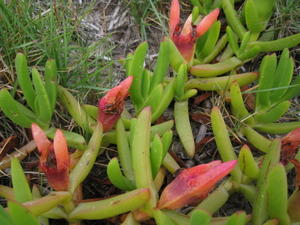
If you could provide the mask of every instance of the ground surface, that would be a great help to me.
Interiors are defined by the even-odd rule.
[[[147,67],[151,68],[156,58],[160,41],[166,32],[168,5],[169,1],[160,1],[154,5],[162,15],[158,18],[149,5],[149,1],[137,1],[136,6],[129,5],[135,1],[103,0],[91,1],[74,1],[70,4],[76,9],[87,7],[91,4],[94,4],[94,8],[82,21],[79,29],[88,44],[92,44],[102,38],[106,39],[108,44],[98,49],[100,55],[107,50],[107,46],[112,46],[111,53],[102,60],[113,60],[113,67],[108,69],[108,73],[112,73],[112,82],[107,82],[107,88],[113,86],[125,77],[124,70],[118,59],[124,57],[130,52],[134,51],[137,45],[147,38],[150,48],[148,55]],[[207,116],[212,106],[221,101],[220,97],[215,94],[211,94],[211,96],[199,104],[194,103],[191,99],[191,111],[193,131],[197,144],[197,153],[193,159],[188,159],[182,152],[182,147],[175,134],[175,140],[171,147],[171,151],[176,153],[176,158],[182,167],[189,167],[200,163],[204,163],[218,158],[216,147],[212,137],[213,136]],[[105,153],[99,156],[92,171],[83,184],[83,192],[84,198],[102,198],[120,193],[120,191],[112,186],[106,176],[106,166],[109,161],[116,153],[114,146],[109,146]],[[20,147],[31,139],[30,135],[28,130],[19,128],[5,118],[2,112],[0,112],[0,144],[6,138],[13,136],[17,136],[8,150],[12,150],[16,147]],[[37,171],[38,164],[37,153],[33,153],[23,161],[23,166],[31,182],[42,184],[44,193],[50,192],[50,188],[46,185],[45,176]],[[238,210],[250,211],[249,204],[240,195],[235,194],[217,214],[219,216],[229,215]],[[93,225],[105,225],[118,224],[119,218],[114,218],[109,220],[93,221],[85,221],[84,224]],[[1,172],[0,177],[0,184],[11,185],[9,168]],[[286,118],[296,119],[299,115],[299,99],[294,100],[294,107]],[[92,104],[96,104],[99,95],[94,96],[93,93],[87,92],[86,103]],[[300,72],[299,61],[299,49],[295,48],[292,53],[296,60],[296,72]],[[8,74],[12,73],[11,66],[6,65],[4,61],[0,62],[3,70]],[[253,61],[245,65],[246,69],[257,70],[257,62]],[[1,85],[6,86],[12,85],[4,74],[1,78]],[[141,23],[139,13],[144,13],[145,6],[149,7],[148,13]],[[68,120],[67,116],[55,115],[55,121]],[[165,112],[165,118],[173,119],[172,111]],[[233,139],[234,144],[237,149],[242,145],[238,140]],[[65,221],[52,221],[51,224],[65,224]],[[173,175],[169,175],[167,180],[171,180]],[[77,128],[73,124],[65,127],[73,127]],[[0,157],[7,153],[0,152]],[[275,20],[281,17],[277,14]],[[220,104],[225,110],[225,104]],[[185,9],[190,9],[186,5]],[[0,203],[5,203],[2,199]],[[68,121],[63,123],[68,124]]]

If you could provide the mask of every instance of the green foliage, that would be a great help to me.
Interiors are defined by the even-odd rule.
[[[28,182],[26,178],[23,170],[18,159],[14,158],[11,162],[11,168],[12,178],[13,188],[14,192],[15,200],[21,203],[32,200],[33,199],[32,195]]]
[[[56,101],[56,84],[52,82],[56,81],[56,67],[54,62],[50,60],[46,63],[47,70],[46,78],[46,82],[44,82],[36,68],[32,68],[32,77],[31,79],[28,70],[27,61],[25,55],[18,53],[15,62],[16,66],[17,76],[18,83],[23,92],[23,94],[27,104],[30,108],[30,109],[21,104],[14,99],[7,89],[2,89],[0,92],[0,107],[8,118],[9,118],[14,122],[19,125],[27,128],[31,126],[32,123],[36,123],[44,128],[48,127],[53,114]]]
[[[105,57],[111,57],[111,47],[106,37],[102,38],[98,41],[91,44],[87,44],[83,37],[84,34],[80,25],[85,17],[94,10],[95,4],[93,1],[87,8],[74,10],[73,6],[64,1],[49,1],[47,2],[32,0],[21,2],[14,0],[9,2],[2,0],[0,2],[0,13],[4,21],[0,25],[1,32],[0,35],[0,44],[1,52],[5,61],[8,65],[12,65],[17,52],[22,52],[27,55],[28,59],[29,65],[42,66],[46,63],[47,59],[51,58],[56,62],[59,73],[60,83],[66,86],[81,89],[88,87],[99,88],[94,83],[98,83],[99,87],[110,80],[111,76],[99,76],[102,72],[104,67],[108,68],[112,66],[112,62],[105,61]],[[98,48],[104,49],[103,53],[99,54]]]
[[[15,60],[17,79],[17,84],[22,92],[26,106],[15,100],[16,89],[10,93],[7,89],[0,90],[0,107],[6,116],[20,126],[29,127],[34,122],[44,128],[48,128],[56,105],[56,98],[59,97],[61,106],[68,110],[72,118],[84,131],[89,140],[76,133],[64,131],[68,146],[79,149],[79,159],[72,158],[76,164],[70,170],[68,192],[54,192],[44,197],[33,195],[18,159],[11,159],[12,188],[0,185],[0,195],[8,198],[7,211],[0,207],[0,218],[1,224],[19,225],[24,224],[37,225],[38,221],[34,216],[54,218],[66,218],[70,224],[84,219],[93,220],[104,219],[129,212],[123,224],[138,224],[140,219],[153,218],[158,225],[186,225],[207,224],[242,225],[249,223],[255,225],[279,223],[285,225],[298,220],[296,206],[299,202],[298,189],[288,198],[287,170],[280,162],[282,144],[280,139],[270,140],[259,134],[256,130],[280,132],[299,127],[299,122],[287,123],[275,123],[289,108],[291,98],[299,95],[300,77],[293,80],[294,62],[287,48],[295,46],[300,43],[300,34],[274,40],[267,38],[263,33],[266,29],[276,3],[274,0],[248,0],[243,4],[241,13],[235,10],[234,0],[193,0],[192,22],[196,25],[202,15],[208,14],[214,8],[222,6],[226,19],[226,33],[219,35],[222,31],[220,21],[215,22],[208,31],[195,42],[190,42],[196,45],[195,59],[187,64],[171,38],[166,38],[161,43],[156,63],[153,68],[146,68],[147,54],[149,46],[147,42],[141,43],[133,53],[128,55],[124,62],[127,75],[134,77],[130,92],[131,100],[135,110],[136,118],[123,114],[114,130],[103,133],[101,121],[97,121],[98,117],[98,110],[96,106],[80,104],[67,88],[56,85],[59,79],[64,86],[70,85],[77,88],[100,80],[94,76],[102,70],[103,63],[100,56],[92,60],[90,56],[99,45],[83,47],[79,36],[74,32],[84,15],[71,23],[68,17],[72,12],[64,7],[57,12],[59,1],[51,2],[49,11],[42,16],[38,5],[35,13],[30,7],[34,1],[20,2],[19,6],[16,1],[4,2],[0,0],[0,10],[3,21],[1,25],[0,46],[4,53],[4,60],[11,63],[16,50],[26,52],[28,56],[28,62],[23,54],[18,53]],[[197,94],[197,90],[221,91],[223,98],[230,97],[231,110],[225,118],[222,114],[223,108],[214,106],[210,115],[212,130],[220,158],[224,161],[232,161],[230,169],[219,167],[214,171],[215,165],[220,165],[221,161],[214,161],[187,175],[180,174],[178,185],[165,196],[175,194],[166,207],[159,203],[164,201],[164,190],[159,198],[166,174],[164,168],[173,173],[180,168],[168,151],[173,141],[173,120],[151,126],[166,110],[174,99],[174,116],[177,134],[188,156],[193,159],[196,149],[194,138],[189,118],[189,98]],[[101,200],[76,203],[75,195],[95,164],[97,158],[109,144],[116,144],[118,155],[110,160],[107,166],[107,175],[112,184],[123,191],[122,194]],[[227,202],[233,192],[240,192],[252,206],[251,216],[240,210],[227,217],[216,218],[212,216]],[[157,8],[159,1],[127,1],[142,30],[146,29],[144,22],[151,11],[159,22],[163,25],[163,20]],[[259,73],[251,72],[236,75],[236,69],[259,54],[283,50],[279,59],[276,54],[264,56],[259,68]],[[255,81],[259,77],[257,87],[253,92],[256,99],[254,112],[249,112],[245,105],[240,87]],[[245,144],[239,151],[233,144],[233,138],[238,139],[235,131],[245,136],[249,143],[266,154],[259,158]],[[231,172],[231,176],[221,183],[216,189],[212,190],[210,175],[217,176],[224,171]],[[186,215],[170,209],[179,207],[200,199],[204,200]],[[124,102],[119,101],[119,92],[108,103],[105,113],[116,116],[111,108],[123,106]],[[79,72],[78,81],[66,82],[75,72]],[[185,192],[190,187],[200,187],[200,191],[196,193]],[[205,177],[199,185],[193,177],[200,175]],[[71,59],[71,51],[80,52],[79,58]],[[95,70],[82,79],[82,73],[88,71],[92,66]],[[48,137],[53,137],[55,129],[51,128],[46,131]],[[203,78],[189,79],[189,73]],[[48,38],[44,36],[45,26],[49,29]],[[230,129],[228,121],[239,126]],[[54,147],[55,154],[59,154],[59,149]],[[20,12],[20,17],[15,17],[15,12]],[[35,22],[31,21],[32,16],[36,16]],[[40,69],[40,64],[45,65],[45,69]],[[30,69],[32,63],[38,66]],[[194,171],[192,167],[184,171]],[[227,73],[227,76],[215,77]],[[246,139],[240,138],[241,144]],[[54,58],[45,62],[48,57]],[[55,143],[59,147],[63,143]],[[209,193],[208,197],[201,193]],[[170,65],[174,71],[169,71]]]
[[[36,218],[24,207],[18,203],[11,201],[9,201],[8,204],[8,212],[6,212],[0,205],[0,218],[1,224],[6,225],[21,225],[25,224],[32,225],[39,225],[37,218]]]

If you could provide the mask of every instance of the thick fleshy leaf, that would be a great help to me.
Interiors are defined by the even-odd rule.
[[[211,221],[211,217],[207,212],[200,210],[196,210],[192,212],[190,221],[190,225],[200,225],[198,224],[204,225],[208,225],[212,223],[210,223]]]
[[[117,86],[113,88],[109,91],[107,93],[104,97],[99,100],[98,106],[99,108],[98,121],[102,123],[103,127],[103,131],[107,131],[113,128],[117,121],[120,117],[124,107],[124,101],[126,97],[127,97],[129,93],[129,89],[133,81],[133,76],[129,76]]]
[[[15,197],[15,200],[21,203],[32,200],[32,195],[30,189],[30,187],[23,170],[21,165],[18,159],[17,158],[13,158],[11,161],[11,173],[13,188],[13,193]]]
[[[229,173],[233,169],[237,162],[236,160],[232,160],[221,164],[221,161],[213,161],[207,164],[203,164],[190,168],[184,170],[178,175],[176,179],[169,184],[164,190],[158,203],[158,208],[173,209],[180,208],[188,204],[196,202],[206,197],[208,193],[214,186],[217,182]]]
[[[32,225],[39,225],[37,218],[31,214],[31,212],[25,208],[19,203],[11,201],[9,201],[8,204],[8,211],[14,223],[12,224],[17,225],[21,225],[25,224]],[[1,223],[2,225],[2,220]]]
[[[138,189],[113,197],[102,200],[83,203],[81,203],[70,213],[69,218],[72,219],[98,219],[96,220],[112,217],[126,212],[135,210],[141,207],[148,201],[150,196],[150,191],[146,187],[142,189]]]

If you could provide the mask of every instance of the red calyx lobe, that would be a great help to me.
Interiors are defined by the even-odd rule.
[[[66,140],[62,132],[58,129],[55,134],[54,143],[50,142],[46,136],[43,130],[36,124],[32,124],[32,132],[34,140],[40,153],[40,168],[45,174],[48,180],[50,186],[57,191],[65,191],[68,189],[69,179],[70,157],[69,156]]]
[[[98,121],[102,123],[103,128],[104,132],[111,130],[114,126],[120,117],[123,111],[125,98],[129,95],[129,90],[133,80],[133,76],[129,76],[117,86],[108,91],[106,95],[102,98],[99,100],[98,105]]]
[[[227,175],[233,169],[237,162],[236,160],[232,160],[221,164],[221,161],[214,161],[210,163],[206,164],[199,165],[194,167],[183,170],[163,191],[157,207],[160,209],[177,209],[182,207],[188,204],[201,200],[206,197],[209,192],[214,186],[217,182]]]

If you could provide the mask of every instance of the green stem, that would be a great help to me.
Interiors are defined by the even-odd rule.
[[[71,196],[69,192],[53,192],[48,195],[38,199],[23,203],[23,207],[24,205],[33,215],[38,216],[46,212],[65,201],[67,201],[71,200]]]
[[[287,37],[271,41],[257,41],[249,43],[249,44],[247,48],[243,54],[241,54],[239,58],[242,60],[250,59],[250,58],[254,57],[261,52],[270,52],[283,50],[285,48],[290,48],[296,46],[300,43],[300,34],[297,34]]]
[[[252,82],[257,79],[258,75],[258,73],[252,72],[248,73],[247,73],[232,75],[220,77],[210,78],[205,78],[191,79],[186,83],[185,88],[188,89],[197,88],[198,90],[215,91],[220,91],[228,89],[233,82],[237,81],[240,86],[243,86]]]
[[[149,200],[150,194],[149,189],[145,188],[143,189],[137,189],[117,196],[102,200],[84,203],[80,203],[69,215],[69,219],[81,219],[98,220],[111,217],[131,211],[135,210],[141,207]]]
[[[283,38],[271,41],[266,41],[264,42],[260,41],[251,43],[249,47],[250,47],[253,45],[258,45],[261,49],[261,51],[268,52],[281,50],[285,48],[290,48],[296,46],[300,43],[300,33],[293,35]]]
[[[190,72],[192,75],[202,77],[214,77],[225,73],[230,71],[234,69],[238,66],[244,63],[242,61],[235,57],[231,57],[221,62],[213,64],[205,64],[195,65],[191,67]]]

